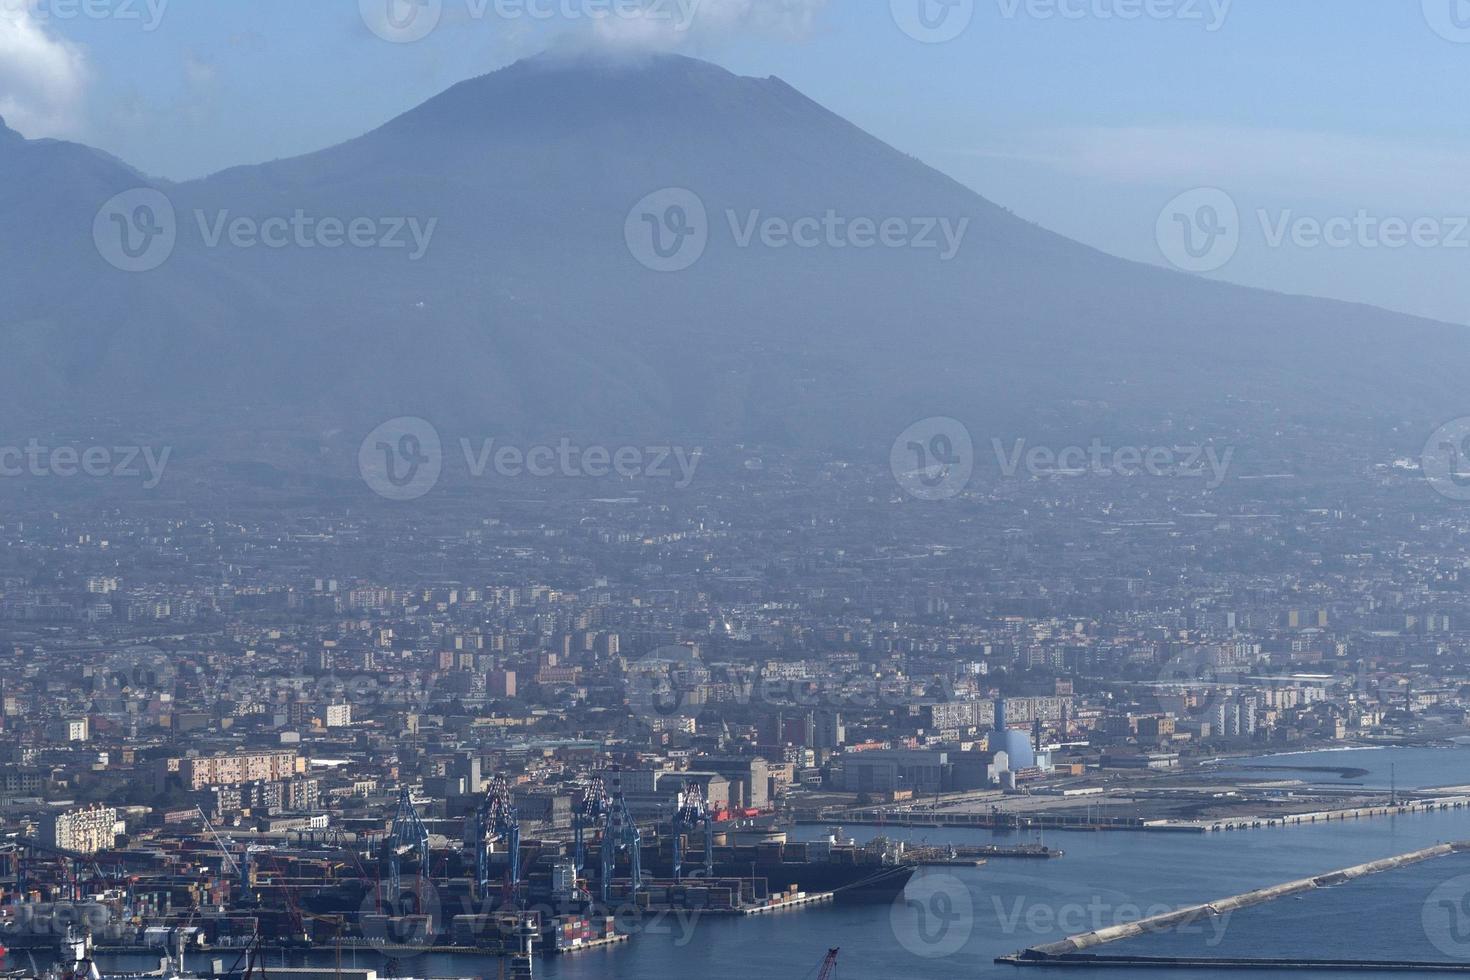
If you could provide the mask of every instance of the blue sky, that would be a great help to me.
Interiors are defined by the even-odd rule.
[[[625,18],[590,20],[593,5],[629,0],[419,0],[443,4],[436,29],[422,40],[396,44],[370,31],[362,9],[398,0],[0,0],[0,113],[26,136],[61,135],[102,147],[150,173],[178,179],[307,151],[357,135],[460,81],[557,44],[655,45],[709,58],[745,75],[778,75],[853,122],[1044,226],[1124,256],[1167,266],[1170,201],[1196,188],[1222,189],[1238,210],[1238,243],[1208,275],[1254,285],[1368,302],[1457,322],[1470,319],[1470,231],[1459,232],[1459,216],[1470,215],[1466,82],[1470,75],[1468,0],[958,0],[942,30],[964,27],[952,41],[926,44],[900,29],[926,1],[870,0],[641,0],[693,6],[689,30],[667,31]],[[1420,231],[1408,245],[1381,229],[1397,220]],[[1324,245],[1312,225],[1355,228]],[[545,19],[519,14],[520,4],[541,4]]]

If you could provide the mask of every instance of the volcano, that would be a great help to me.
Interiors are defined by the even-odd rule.
[[[746,78],[692,58],[663,55],[634,59],[541,56],[461,84],[360,138],[298,158],[245,166],[182,184],[151,180],[105,154],[77,144],[26,140],[0,125],[0,245],[0,329],[6,339],[0,405],[10,418],[136,416],[140,423],[366,432],[393,415],[415,415],[481,432],[742,440],[797,445],[884,444],[917,418],[946,414],[994,431],[1066,415],[1146,426],[1183,418],[1228,426],[1251,406],[1307,427],[1348,431],[1462,415],[1457,384],[1470,362],[1464,329],[1362,306],[1244,288],[1115,258],[1044,230],[848,123],[776,78]],[[134,236],[133,249],[167,245],[142,271],[120,268],[116,235]]]

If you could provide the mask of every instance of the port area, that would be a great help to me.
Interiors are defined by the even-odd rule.
[[[1296,827],[1329,821],[1371,819],[1470,808],[1470,787],[1405,788],[1363,786],[1366,770],[1221,759],[1169,770],[1092,771],[1080,776],[1050,777],[1025,784],[1015,791],[979,790],[887,802],[867,801],[828,794],[795,817],[801,824],[944,830],[956,828],[1012,832],[1104,832],[1193,833]]]
[[[1294,826],[1324,822],[1353,820],[1460,809],[1470,806],[1470,796],[1454,796],[1408,801],[1386,805],[1375,805],[1286,814],[1275,816],[1250,816],[1204,821],[1165,821],[1153,829],[1183,831],[1216,832]]]
[[[1151,934],[1174,931],[1205,920],[1323,888],[1338,886],[1377,874],[1460,853],[1470,852],[1470,841],[1440,845],[1304,879],[1289,882],[1091,932],[1078,934],[1054,943],[1035,946],[994,960],[997,964],[1021,967],[1088,969],[1106,968],[1129,969],[1165,969],[1198,968],[1251,970],[1286,969],[1358,971],[1381,970],[1407,972],[1470,972],[1470,964],[1401,961],[1390,965],[1384,962],[1278,958],[1268,959],[1109,956],[1088,952],[1106,945]]]
[[[793,910],[810,906],[832,903],[835,899],[834,893],[796,893],[784,896],[773,896],[767,904],[751,906],[713,913],[745,917]]]
[[[586,951],[625,944],[631,940],[627,934],[615,934],[597,938],[583,940],[567,945],[557,946],[548,951],[553,955],[570,955]]]

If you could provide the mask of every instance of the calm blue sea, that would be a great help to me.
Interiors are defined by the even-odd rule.
[[[1279,754],[1242,760],[1231,760],[1221,765],[1220,772],[1252,775],[1264,779],[1300,778],[1309,783],[1329,788],[1346,788],[1356,786],[1387,790],[1394,781],[1400,789],[1426,788],[1470,785],[1470,746],[1459,748],[1398,748],[1333,750]],[[1344,777],[1332,773],[1272,771],[1250,772],[1244,767],[1259,766],[1278,767],[1354,768],[1368,770],[1367,775]]]

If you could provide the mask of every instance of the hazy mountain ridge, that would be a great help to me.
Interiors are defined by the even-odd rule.
[[[178,213],[179,244],[161,269],[133,275],[109,267],[92,243],[92,221],[101,202],[145,181],[127,166],[79,145],[25,140],[0,129],[0,165],[21,177],[0,186],[0,286],[10,301],[0,319],[7,350],[2,406],[12,418],[68,412],[114,414],[119,404],[167,422],[208,418],[364,432],[394,414],[421,414],[452,430],[763,439],[818,444],[883,441],[924,415],[954,414],[984,431],[1011,431],[1073,399],[1107,402],[1120,419],[1225,413],[1241,398],[1276,403],[1302,417],[1439,419],[1457,413],[1457,377],[1470,363],[1462,329],[1368,308],[1244,289],[1122,261],[1037,228],[844,121],[777,79],[747,79],[694,60],[664,55],[632,64],[542,57],[460,84],[359,138],[303,157],[238,168],[164,189]],[[831,211],[850,217],[927,217],[970,221],[958,255],[944,263],[932,251],[737,248],[725,214],[802,217]],[[227,218],[288,216],[299,209],[311,216],[435,222],[421,261],[398,249],[242,249],[206,244]],[[692,189],[706,204],[713,232],[706,255],[689,270],[665,275],[643,268],[624,245],[624,222],[636,201],[666,186]]]

